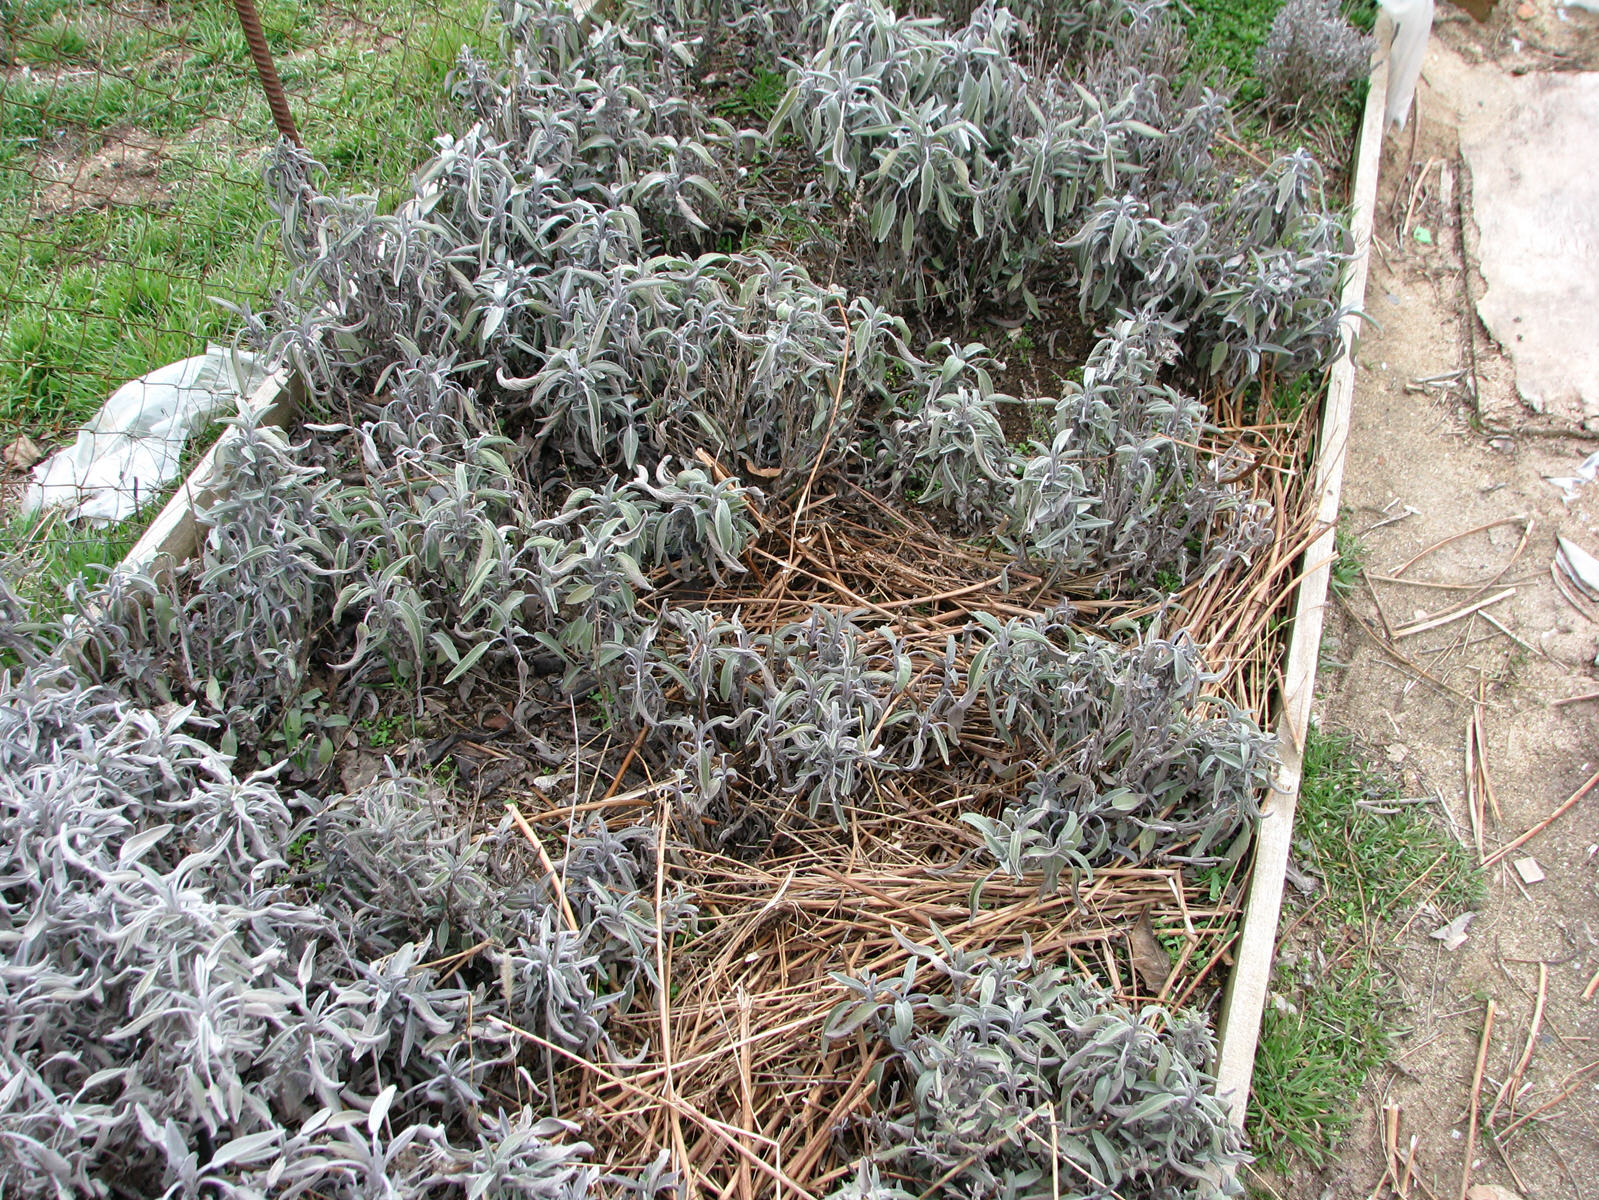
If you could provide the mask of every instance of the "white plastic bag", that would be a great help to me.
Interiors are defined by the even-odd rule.
[[[120,387],[78,434],[76,441],[37,465],[21,505],[24,515],[59,506],[67,519],[102,524],[127,519],[177,475],[184,446],[190,436],[220,410],[254,389],[267,373],[254,355],[208,344],[206,353],[164,366]]]
[[[1420,75],[1434,17],[1435,0],[1379,0],[1380,7],[1394,21],[1395,29],[1389,52],[1389,67],[1386,103],[1386,123],[1402,129],[1407,121]]]

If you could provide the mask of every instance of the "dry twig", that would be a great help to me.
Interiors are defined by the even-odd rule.
[[[1583,799],[1599,782],[1599,771],[1597,771],[1565,801],[1546,817],[1532,826],[1512,841],[1489,855],[1483,862],[1484,867],[1493,865],[1546,829]]]
[[[1496,1008],[1495,1002],[1491,997],[1487,1002],[1484,1025],[1475,1066],[1470,1095],[1470,1106],[1464,1159],[1459,1190],[1459,1200],[1466,1200],[1471,1178],[1477,1137],[1480,1093],[1490,1043]]]
[[[1487,1115],[1486,1124],[1492,1127],[1502,1105],[1508,1102],[1513,1110],[1522,1078],[1531,1060],[1543,1019],[1548,983],[1548,965],[1540,960],[1539,965],[1538,987],[1534,1009],[1525,1046],[1513,1070],[1501,1086]]]

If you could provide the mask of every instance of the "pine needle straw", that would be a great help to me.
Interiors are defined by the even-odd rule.
[[[1211,886],[1173,866],[1103,868],[1041,895],[1036,882],[993,876],[960,812],[999,806],[1027,779],[976,736],[967,736],[945,773],[873,777],[847,832],[804,819],[794,797],[770,797],[758,852],[708,849],[706,838],[661,837],[657,846],[657,910],[668,884],[684,887],[701,915],[693,934],[657,939],[656,968],[662,985],[607,1020],[612,1044],[600,1062],[520,1028],[514,1033],[568,1064],[553,1073],[555,1111],[574,1115],[606,1168],[637,1171],[667,1151],[690,1196],[822,1196],[844,1178],[861,1143],[854,1123],[871,1115],[883,1051],[856,1034],[835,1043],[821,1037],[826,1017],[847,994],[834,975],[898,977],[914,959],[921,985],[936,982],[929,966],[906,949],[941,934],[953,945],[1070,964],[1134,1005],[1193,1003],[1212,995],[1237,932],[1236,877],[1213,900]],[[1319,532],[1301,492],[1305,421],[1290,426],[1224,431],[1216,436],[1243,440],[1269,469],[1252,473],[1248,485],[1276,511],[1273,545],[1160,605],[1149,596],[1121,599],[1099,578],[1060,580],[1032,573],[984,545],[949,538],[920,510],[887,510],[878,499],[814,472],[789,512],[772,504],[745,574],[691,601],[736,613],[752,631],[804,619],[816,607],[865,613],[907,644],[940,649],[982,613],[1029,616],[1070,602],[1077,625],[1124,639],[1127,620],[1157,619],[1162,630],[1188,629],[1222,677],[1213,690],[1263,720],[1279,669],[1278,615],[1301,573],[1303,550]],[[656,808],[658,829],[676,830],[664,788],[629,737],[600,777],[609,783],[600,799],[559,804],[530,789],[506,805],[554,887],[560,882],[535,832],[584,813]],[[1133,966],[1128,927],[1146,910],[1176,964],[1158,996],[1143,993]],[[1031,1130],[1066,1189],[1102,1186],[1049,1147],[1059,1132],[1051,1125]],[[680,585],[662,577],[654,597],[681,604]]]

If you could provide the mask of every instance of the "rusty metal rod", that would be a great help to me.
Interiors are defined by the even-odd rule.
[[[239,17],[255,68],[275,124],[280,134],[296,146],[302,145],[281,81],[276,71],[253,0],[234,0],[234,5]]]

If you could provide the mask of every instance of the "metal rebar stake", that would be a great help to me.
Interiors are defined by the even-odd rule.
[[[234,0],[234,5],[239,17],[255,68],[275,124],[280,134],[296,146],[302,145],[281,81],[276,71],[253,0]]]

